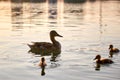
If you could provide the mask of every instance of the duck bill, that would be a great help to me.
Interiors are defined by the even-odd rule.
[[[96,60],[97,58],[96,57],[92,60]]]
[[[57,36],[62,37],[64,37],[58,34],[57,35]]]

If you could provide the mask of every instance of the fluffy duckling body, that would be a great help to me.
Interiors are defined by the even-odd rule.
[[[114,62],[110,59],[106,59],[108,58],[101,59],[101,56],[99,55],[95,55],[97,56],[93,59],[96,60],[96,63],[101,64],[110,64]]]
[[[119,49],[117,48],[113,48],[113,45],[110,45],[109,48],[110,52],[117,53],[119,52]]]
[[[46,64],[47,65],[45,61],[45,59],[46,58],[42,57],[40,62],[39,65],[41,68],[45,68]]]
[[[118,53],[119,51],[119,49],[117,48],[113,48],[113,45],[109,45],[109,57],[113,57],[113,55]]]

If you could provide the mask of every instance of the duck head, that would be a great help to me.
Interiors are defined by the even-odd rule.
[[[54,30],[53,29],[50,33],[50,36],[54,37],[56,36],[60,37],[64,37],[60,35]]]
[[[41,62],[44,62],[45,60],[45,58],[43,56],[41,59]]]
[[[112,49],[113,47],[113,45],[109,45],[109,49]]]
[[[101,58],[101,56],[100,55],[96,55],[96,58],[95,56],[94,60],[98,59],[99,61]]]

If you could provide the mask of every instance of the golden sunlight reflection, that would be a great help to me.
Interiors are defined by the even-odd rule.
[[[46,7],[47,5],[46,10],[47,13],[46,13],[48,17],[47,18],[48,22],[51,23],[56,24],[56,26],[63,26],[63,20],[64,6],[64,0],[62,0],[56,1],[58,0],[54,1],[50,0],[46,0]],[[53,26],[53,25],[52,24],[52,26]]]
[[[63,24],[64,20],[64,17],[63,19],[64,15],[64,0],[60,0],[60,2],[59,0],[57,5],[58,9],[58,15],[57,20],[59,25],[63,27],[64,25],[63,26],[64,22]]]
[[[103,66],[98,64],[96,65],[93,60],[93,59],[97,53],[104,57],[109,57],[109,51],[108,49],[110,44],[114,44],[116,48],[120,49],[120,10],[120,0],[8,0],[0,0],[0,56],[0,80],[17,80],[18,78],[21,80],[53,80],[53,76],[55,80],[65,80],[63,79],[72,80],[96,80],[96,77],[102,80],[118,80],[120,79],[118,75],[120,72],[117,70],[120,70],[120,55],[113,55],[113,61],[118,65]],[[40,60],[41,56],[45,59],[47,66],[43,65],[44,61],[43,59],[42,63],[42,67],[38,66],[41,61]],[[34,42],[37,42],[35,48],[34,46],[32,51],[27,44],[32,43],[34,44]],[[64,38],[59,38],[61,34]],[[44,77],[40,77],[41,75],[45,75]],[[50,43],[54,43],[54,46],[51,44]],[[39,53],[37,55],[33,53]],[[97,69],[100,72],[96,72]],[[62,77],[59,75],[63,74]],[[39,42],[44,42],[41,44]],[[40,45],[45,45],[43,47]],[[42,56],[39,54],[43,54]],[[55,33],[58,32],[59,34]],[[86,77],[83,76],[86,75]],[[45,73],[44,71],[45,68]],[[46,76],[45,74],[46,71]]]
[[[4,36],[9,34],[4,34],[6,33],[10,32],[8,31],[11,30],[11,14],[10,3],[1,2],[0,7],[0,36]],[[2,40],[2,37],[1,38]]]
[[[23,1],[20,0],[18,4],[18,2],[13,2],[15,1],[11,0],[11,14],[12,28],[13,30],[20,29],[22,29],[23,25],[22,27],[23,23]]]

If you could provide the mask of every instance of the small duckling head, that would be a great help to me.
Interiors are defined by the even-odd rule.
[[[57,36],[60,37],[64,37],[60,35],[54,30],[53,30],[51,31],[50,32],[50,36],[54,36],[53,37]]]
[[[45,58],[43,56],[41,59],[41,62],[45,62]]]
[[[94,60],[98,59],[99,61],[101,58],[101,56],[100,55],[96,55],[96,58],[95,56]]]
[[[109,49],[112,49],[113,47],[113,45],[109,45]]]

